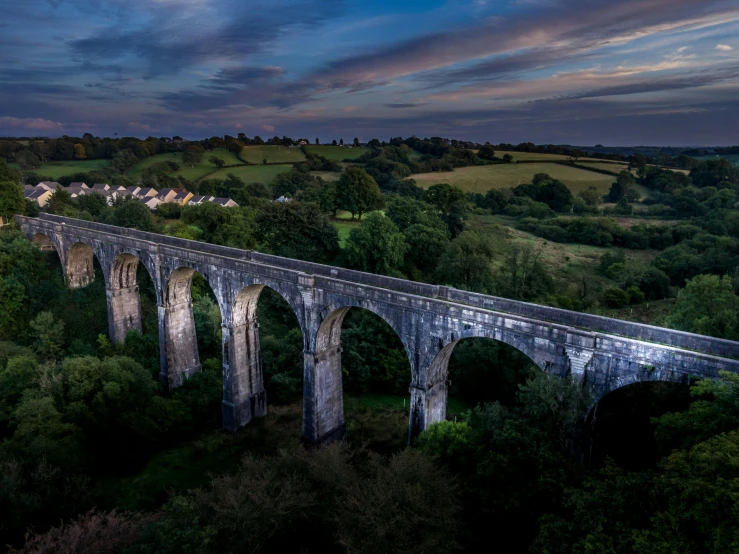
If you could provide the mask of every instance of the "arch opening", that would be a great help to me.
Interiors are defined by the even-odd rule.
[[[589,424],[586,429],[589,446],[589,465],[594,468],[602,467],[607,457],[611,458],[622,468],[629,471],[639,471],[651,467],[664,455],[669,451],[669,446],[661,444],[655,435],[655,428],[651,420],[670,412],[679,412],[688,409],[691,401],[690,384],[687,380],[683,382],[655,381],[643,381],[631,383],[607,393],[592,409],[589,416]]]
[[[95,257],[92,248],[88,245],[81,242],[77,242],[70,247],[67,253],[66,266],[66,277],[69,288],[75,289],[85,287],[95,280],[94,261]]]
[[[273,403],[284,406],[280,411],[299,419],[300,409],[299,404],[303,381],[303,336],[296,314],[285,298],[273,289],[261,283],[243,288],[238,294],[233,304],[229,328],[224,330],[223,340],[224,394],[223,409],[224,427],[234,430],[267,413],[267,398]]]
[[[385,319],[368,309],[355,307],[341,307],[328,314],[318,329],[315,345],[313,390],[306,386],[306,406],[315,406],[315,417],[313,421],[306,417],[305,436],[321,442],[342,439],[348,433],[350,440],[362,443],[369,442],[380,451],[401,448],[408,442],[408,388],[412,378],[411,363],[406,349],[397,333]]]
[[[162,364],[162,380],[167,382],[171,388],[178,387],[191,376],[201,371],[203,367],[200,360],[204,360],[208,370],[220,371],[221,363],[221,312],[217,299],[206,279],[192,268],[182,267],[173,271],[169,277],[163,293],[163,309],[160,315],[163,321],[165,359]]]
[[[438,352],[429,368],[425,399],[423,429],[436,422],[460,415],[466,411],[484,403],[498,401],[505,405],[512,405],[519,386],[542,370],[526,353],[507,343],[486,337],[467,337],[448,343]]]
[[[41,233],[37,233],[32,237],[31,242],[37,245],[41,251],[55,251],[56,249],[51,239],[48,235]]]

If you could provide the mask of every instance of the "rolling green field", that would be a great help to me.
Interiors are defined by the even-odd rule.
[[[361,147],[321,146],[306,146],[306,150],[310,153],[322,156],[330,160],[341,161],[345,159],[357,159],[369,149]]]
[[[242,158],[250,163],[258,164],[262,164],[265,158],[268,163],[288,163],[304,161],[305,157],[299,147],[290,147],[280,146],[265,145],[261,146],[248,146],[244,147],[241,154]]]
[[[253,166],[243,165],[238,167],[226,168],[219,171],[208,176],[208,179],[225,179],[229,173],[232,173],[247,183],[257,182],[261,182],[265,184],[270,184],[274,177],[280,173],[286,172],[291,170],[292,166],[288,164],[279,164],[281,165]]]
[[[61,161],[49,162],[34,170],[35,173],[55,179],[81,172],[88,172],[106,167],[111,162],[108,160],[81,160],[79,161]]]
[[[548,173],[551,177],[561,180],[575,193],[579,192],[593,186],[604,193],[608,192],[613,181],[614,177],[560,164],[541,162],[543,163],[511,164],[503,164],[484,166],[475,166],[458,168],[451,172],[437,172],[412,175],[411,178],[415,179],[420,187],[427,188],[436,183],[447,183],[457,186],[466,192],[484,193],[493,188],[501,188],[514,187],[520,184],[530,182],[534,175],[538,173]]]
[[[175,173],[175,175],[181,175],[190,180],[197,180],[216,170],[215,166],[207,161],[210,157],[215,156],[223,160],[227,165],[240,164],[242,163],[234,154],[224,149],[217,149],[210,151],[206,151],[201,162],[196,164],[194,168],[182,163],[182,153],[175,153],[159,154],[142,160],[126,172],[126,176],[134,180],[141,179],[143,171],[147,168],[156,163],[168,161],[172,161],[180,165],[181,170]]]

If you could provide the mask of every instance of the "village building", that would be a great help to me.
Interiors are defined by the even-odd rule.
[[[82,182],[74,182],[70,183],[69,188],[76,188],[89,189],[88,185],[86,183]]]
[[[33,187],[32,186],[32,190],[25,190],[24,193],[26,200],[34,201],[38,203],[39,207],[43,207],[46,206],[53,193],[51,190],[47,190],[43,188]]]
[[[53,191],[61,187],[61,184],[57,182],[49,181],[45,181],[38,183],[37,188],[41,188],[48,191]]]
[[[144,197],[140,198],[140,202],[147,206],[150,210],[154,210],[162,203],[157,197],[153,196]]]

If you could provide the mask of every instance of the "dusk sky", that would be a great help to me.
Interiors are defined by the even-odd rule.
[[[20,0],[4,3],[0,27],[0,135],[108,135],[204,137],[227,134],[319,138],[324,141],[436,135],[479,141],[594,145],[739,145],[739,0],[370,0]]]

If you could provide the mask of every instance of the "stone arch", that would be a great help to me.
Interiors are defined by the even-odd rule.
[[[95,253],[92,247],[83,242],[79,241],[71,245],[66,254],[65,274],[69,288],[75,289],[84,287],[93,282],[95,277],[94,268],[94,261]]]
[[[51,237],[47,234],[39,232],[39,233],[34,234],[31,240],[32,243],[37,245],[42,251],[49,251],[56,250],[56,247]]]
[[[439,341],[439,349],[428,366],[425,383],[423,398],[418,408],[419,414],[415,416],[411,414],[412,435],[421,431],[431,424],[445,420],[447,416],[448,392],[448,367],[454,349],[462,340],[476,338],[491,339],[515,348],[526,356],[543,371],[550,371],[550,364],[536,354],[534,347],[505,332],[501,332],[497,329],[471,328],[458,333],[452,333],[453,340],[444,345]]]
[[[408,380],[412,380],[413,366],[413,357],[403,334],[398,332],[396,322],[380,311],[360,304],[337,307],[329,311],[327,308],[321,315],[325,314],[316,332],[313,343],[314,347],[311,363],[306,366],[304,406],[304,436],[318,442],[324,442],[343,439],[345,432],[341,355],[341,335],[344,319],[352,308],[364,309],[383,320],[395,332],[404,348],[409,361],[410,373]]]

